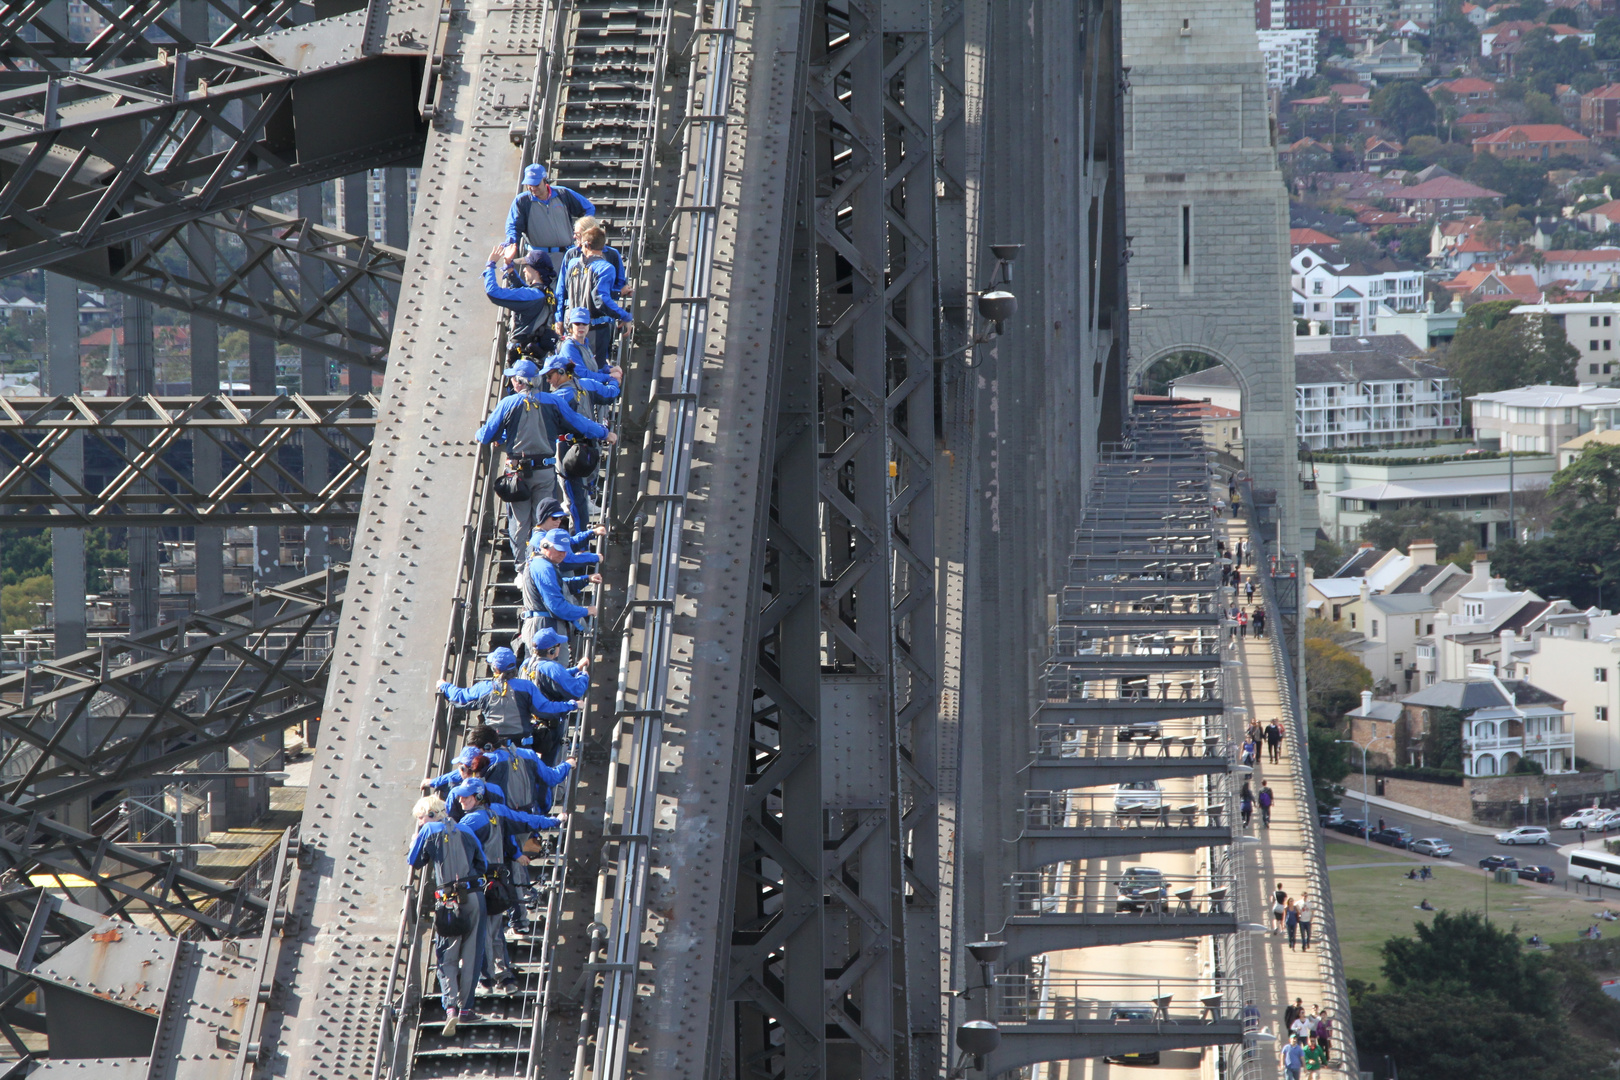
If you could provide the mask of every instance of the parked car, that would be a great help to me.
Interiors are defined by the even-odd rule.
[[[1545,827],[1537,826],[1520,826],[1509,831],[1495,835],[1496,842],[1500,844],[1517,845],[1531,844],[1540,845],[1547,845],[1550,840],[1550,834]]]
[[[1609,815],[1612,811],[1601,807],[1586,807],[1563,819],[1560,823],[1560,827],[1564,829],[1582,829],[1592,827],[1594,823]]]
[[[1479,868],[1489,871],[1503,868],[1518,869],[1518,863],[1515,857],[1500,855],[1490,855],[1478,861]]]
[[[1152,1022],[1155,1017],[1153,1003],[1145,1002],[1120,1002],[1113,1005],[1110,1010],[1110,1019],[1115,1022]],[[1150,1066],[1160,1064],[1160,1054],[1157,1050],[1148,1052],[1128,1053],[1105,1057],[1105,1062],[1109,1064],[1120,1065]]]
[[[1330,809],[1319,811],[1319,824],[1324,828],[1333,828],[1345,820],[1342,808],[1335,807]]]
[[[1156,868],[1145,866],[1133,866],[1127,868],[1116,884],[1117,893],[1116,912],[1140,912],[1145,906],[1143,894],[1155,890],[1164,890],[1167,884],[1164,874]],[[1168,894],[1160,892],[1160,898]]]
[[[1620,809],[1613,809],[1605,812],[1603,816],[1597,819],[1588,828],[1601,832],[1607,832],[1611,830],[1620,829]]]
[[[1376,829],[1371,832],[1368,837],[1372,842],[1398,848],[1407,848],[1413,839],[1409,830],[1398,826],[1391,826],[1380,830]]]
[[[1417,853],[1439,858],[1449,857],[1453,852],[1453,847],[1441,838],[1422,838],[1413,841],[1408,845],[1408,849]]]
[[[1142,781],[1128,781],[1117,785],[1114,805],[1116,812],[1147,810],[1157,811],[1163,802],[1162,789],[1157,781],[1146,780]]]
[[[1338,823],[1331,826],[1335,831],[1358,837],[1366,837],[1368,828],[1367,823],[1360,819],[1342,819]]]
[[[1549,884],[1555,882],[1555,873],[1551,867],[1542,865],[1529,865],[1518,868],[1518,878]]]
[[[1137,736],[1144,736],[1155,740],[1162,736],[1162,725],[1156,722],[1136,722],[1121,726],[1116,729],[1116,739],[1120,742],[1129,742]]]

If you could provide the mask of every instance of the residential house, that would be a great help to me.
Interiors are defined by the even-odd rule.
[[[1369,136],[1364,140],[1362,157],[1364,166],[1369,172],[1380,172],[1390,163],[1398,159],[1402,151],[1401,143],[1376,136]]]
[[[1515,44],[1526,34],[1540,27],[1541,23],[1525,20],[1513,20],[1492,23],[1481,35],[1480,42],[1481,56],[1487,59],[1504,51],[1508,45]]]
[[[1436,220],[1431,227],[1431,244],[1428,258],[1432,261],[1442,260],[1450,250],[1466,241],[1485,220],[1482,215],[1474,214],[1451,220]]]
[[[1440,283],[1440,287],[1450,291],[1455,299],[1463,301],[1465,305],[1486,300],[1517,300],[1523,303],[1538,303],[1542,297],[1542,290],[1533,275],[1508,273],[1500,270],[1494,264],[1480,264],[1472,268],[1461,271],[1452,278]]]
[[[1550,303],[1521,306],[1513,309],[1513,314],[1539,314],[1549,317],[1562,328],[1567,341],[1582,353],[1575,370],[1582,381],[1597,384],[1612,384],[1620,361],[1620,303],[1611,302]]]
[[[1507,535],[1509,492],[1528,491],[1547,487],[1556,465],[1551,455],[1516,456],[1511,462],[1504,456],[1468,453],[1463,443],[1445,447],[1369,447],[1353,452],[1355,456],[1316,458],[1311,465],[1316,484],[1320,527],[1338,543],[1358,539],[1364,526],[1384,512],[1406,508],[1438,509],[1462,520],[1474,531],[1476,545],[1486,549]]]
[[[1266,64],[1266,82],[1268,89],[1283,90],[1295,84],[1299,79],[1316,75],[1317,41],[1319,32],[1315,29],[1284,29],[1273,23],[1274,28],[1256,30],[1260,52]]]
[[[1454,438],[1461,432],[1461,399],[1445,370],[1413,354],[1420,352],[1405,337],[1386,335],[1359,338],[1296,336],[1296,435],[1302,445],[1321,450],[1385,446]]]
[[[1318,258],[1325,259],[1337,256],[1340,242],[1335,238],[1315,229],[1303,228],[1290,229],[1290,238],[1291,256],[1297,256],[1308,247],[1318,252]]]
[[[1423,74],[1424,58],[1422,52],[1413,47],[1411,40],[1406,37],[1399,37],[1381,43],[1368,38],[1361,43],[1361,48],[1346,62],[1339,62],[1337,66],[1354,74],[1359,81],[1368,84],[1382,84],[1399,79],[1415,79]]]
[[[1620,388],[1585,385],[1579,387],[1536,385],[1500,392],[1479,394],[1469,398],[1477,444],[1483,448],[1549,454],[1566,441],[1592,428],[1596,418],[1602,417],[1607,426],[1614,427],[1614,412],[1620,409]]]
[[[1231,370],[1223,365],[1217,365],[1201,371],[1178,377],[1170,382],[1170,394],[1172,398],[1207,402],[1229,411],[1241,414],[1242,406],[1242,393]]]
[[[1291,259],[1291,284],[1297,295],[1294,301],[1296,317],[1324,323],[1333,335],[1359,337],[1374,332],[1378,305],[1383,304],[1398,312],[1416,312],[1423,304],[1423,272],[1417,265],[1386,257],[1369,265],[1361,262],[1337,264],[1328,261],[1323,252],[1308,246]]]
[[[1489,153],[1496,156],[1524,160],[1546,161],[1558,156],[1571,156],[1585,160],[1591,156],[1591,141],[1586,137],[1562,124],[1517,124],[1474,140],[1473,149],[1476,154]]]
[[[1328,134],[1351,137],[1376,132],[1380,124],[1371,114],[1371,91],[1358,83],[1336,83],[1331,86],[1330,94],[1291,100],[1286,104],[1293,115],[1304,115],[1308,134],[1319,136]],[[1333,116],[1335,99],[1339,116]]]
[[[1588,92],[1581,97],[1581,125],[1588,135],[1598,137],[1612,137],[1620,135],[1620,83],[1611,83]]]
[[[1515,651],[1511,674],[1539,685],[1556,687],[1562,693],[1574,740],[1574,754],[1602,770],[1620,770],[1620,617],[1598,609],[1593,609],[1553,621],[1527,648]]]
[[[1327,212],[1317,207],[1291,201],[1289,207],[1289,220],[1290,228],[1312,228],[1331,236],[1341,237],[1363,233],[1367,230],[1353,218],[1344,218]]]
[[[1534,762],[1544,773],[1559,774],[1575,772],[1575,738],[1568,726],[1564,700],[1526,681],[1498,679],[1487,667],[1477,667],[1462,678],[1436,682],[1402,698],[1405,739],[1397,743],[1397,753],[1408,755],[1418,751],[1438,709],[1448,709],[1463,712],[1461,738],[1464,775],[1471,777],[1497,776],[1514,772],[1523,760]],[[1437,764],[1418,757],[1402,764]]]
[[[1503,264],[1510,272],[1530,275],[1540,287],[1545,288],[1558,281],[1574,283],[1579,287],[1595,292],[1620,286],[1620,248],[1605,247],[1588,250],[1553,250],[1519,256]]]
[[[1557,460],[1559,469],[1569,467],[1590,445],[1613,446],[1620,446],[1620,430],[1610,429],[1603,420],[1598,419],[1592,429],[1559,445]]]
[[[1356,215],[1356,220],[1371,229],[1375,230],[1387,225],[1403,228],[1413,227],[1422,224],[1421,220],[1414,216],[1390,211],[1376,210],[1363,210]]]
[[[1573,218],[1586,226],[1590,231],[1600,234],[1608,233],[1613,227],[1620,224],[1620,200],[1612,200],[1574,213]]]
[[[1472,142],[1481,137],[1501,131],[1513,123],[1513,118],[1509,113],[1488,111],[1470,112],[1459,116],[1452,126],[1454,136],[1460,134],[1459,141]]]
[[[1449,92],[1456,102],[1460,112],[1476,111],[1477,106],[1494,102],[1497,96],[1497,88],[1495,82],[1470,76],[1437,83],[1427,89],[1431,95],[1440,90]]]
[[[1465,314],[1459,302],[1454,299],[1445,309],[1439,309],[1432,298],[1426,300],[1421,311],[1410,313],[1398,313],[1381,308],[1376,316],[1380,334],[1404,336],[1416,349],[1429,350],[1454,339],[1457,328]]]
[[[1332,147],[1312,138],[1306,137],[1279,149],[1278,154],[1280,161],[1291,168],[1296,175],[1320,172],[1330,168],[1332,163]]]
[[[1499,240],[1488,242],[1479,238],[1478,233],[1468,236],[1459,244],[1450,247],[1438,262],[1439,267],[1456,272],[1470,269],[1479,264],[1498,264],[1508,257],[1513,246]]]
[[[1461,12],[1464,18],[1472,24],[1476,29],[1483,30],[1490,20],[1490,16],[1485,7],[1468,2],[1464,2],[1461,6]]]
[[[1405,185],[1386,196],[1390,201],[1408,213],[1427,218],[1447,217],[1466,214],[1475,203],[1481,201],[1501,206],[1503,194],[1456,177],[1444,176],[1424,181],[1414,185]]]
[[[1416,540],[1410,546],[1408,555],[1395,550],[1379,552],[1366,542],[1339,570],[1323,578],[1307,573],[1307,608],[1312,615],[1336,624],[1347,637],[1345,645],[1368,668],[1380,693],[1407,692],[1416,687],[1415,644],[1419,638],[1433,634],[1434,620],[1443,602],[1470,582],[1469,574],[1450,562],[1437,563],[1435,543],[1429,540]]]

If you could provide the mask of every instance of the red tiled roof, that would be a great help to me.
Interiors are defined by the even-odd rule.
[[[1505,144],[1515,142],[1589,142],[1586,137],[1564,125],[1554,124],[1528,124],[1524,125],[1514,125],[1476,140],[1476,145],[1482,143],[1490,145]]]
[[[1455,249],[1459,252],[1489,252],[1502,250],[1499,246],[1486,244],[1471,234]]]
[[[1509,118],[1508,114],[1498,112],[1486,111],[1466,114],[1459,117],[1457,123],[1461,124],[1476,123],[1487,123]]]
[[[1290,229],[1290,245],[1337,245],[1340,240],[1315,229],[1305,228]]]
[[[1606,203],[1579,212],[1581,213],[1595,214],[1616,222],[1620,222],[1620,200],[1612,200]]]
[[[1620,83],[1611,83],[1588,92],[1583,96],[1583,100],[1590,99],[1611,100],[1620,98]]]
[[[1550,250],[1541,253],[1544,263],[1587,263],[1592,264],[1620,262],[1620,250],[1610,249],[1599,249],[1597,250]]]
[[[1455,177],[1437,177],[1422,183],[1401,189],[1392,197],[1408,199],[1453,199],[1496,198],[1503,197],[1502,193],[1494,191]]]
[[[1460,96],[1472,93],[1495,92],[1496,88],[1495,84],[1486,80],[1473,77],[1464,77],[1440,84],[1436,89],[1445,89],[1452,93]]]

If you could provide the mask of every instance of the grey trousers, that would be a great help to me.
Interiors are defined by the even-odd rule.
[[[536,523],[535,515],[541,502],[549,498],[558,497],[555,468],[537,468],[532,471],[524,481],[528,497],[507,503],[509,539],[515,565],[523,565],[527,558],[527,544]]]
[[[507,953],[505,937],[506,921],[503,912],[502,916],[486,917],[482,928],[484,935],[483,964],[483,976],[497,983],[512,977],[512,969]]]
[[[479,971],[479,957],[485,938],[486,924],[491,921],[485,916],[482,897],[475,894],[467,901],[476,906],[477,922],[472,932],[462,938],[447,938],[436,935],[435,946],[442,1005],[446,1012],[472,1007]]]

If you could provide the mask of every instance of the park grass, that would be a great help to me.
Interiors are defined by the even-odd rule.
[[[1365,848],[1352,844],[1331,842],[1326,846],[1334,917],[1347,978],[1382,982],[1380,946],[1391,936],[1412,936],[1414,923],[1432,921],[1432,914],[1415,907],[1425,896],[1438,910],[1486,912],[1488,874],[1476,867],[1426,859],[1435,876],[1429,881],[1407,881],[1402,867],[1333,868],[1361,862],[1396,861],[1400,858],[1369,858]],[[1535,933],[1548,942],[1574,941],[1578,931],[1591,926],[1602,906],[1563,888],[1517,881],[1508,887],[1489,881],[1488,907],[1490,922],[1504,928],[1515,928],[1521,939]],[[1606,932],[1620,924],[1598,923]]]

